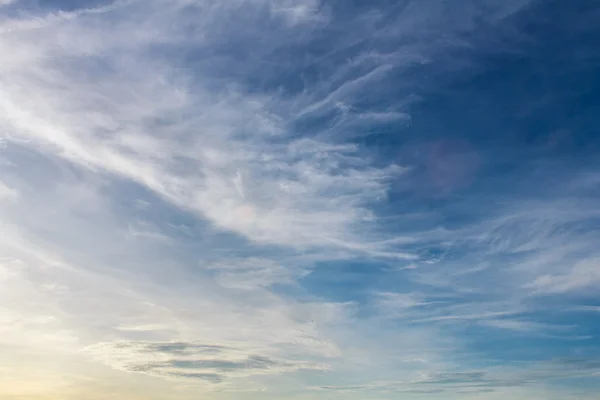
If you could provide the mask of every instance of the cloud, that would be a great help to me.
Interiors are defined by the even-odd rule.
[[[542,382],[550,382],[556,380],[577,377],[593,376],[597,371],[598,367],[597,363],[590,359],[559,359],[548,362],[532,362],[521,365],[515,370],[508,369],[503,366],[492,367],[485,370],[450,372],[425,372],[417,379],[406,382],[382,382],[378,385],[373,386],[373,388],[393,388],[398,391],[413,390],[415,386],[429,386],[433,389],[424,390],[436,390],[432,388],[442,387],[437,390],[452,391],[456,393],[462,392],[481,393],[494,391],[504,388],[508,388],[534,386]]]
[[[227,6],[213,2],[196,3],[176,2],[166,9],[159,2],[129,2],[112,5],[98,13],[87,14],[77,11],[77,17],[25,32],[17,30],[3,37],[1,47],[17,55],[1,70],[11,81],[3,98],[4,120],[11,128],[11,141],[27,141],[33,146],[86,167],[120,175],[147,187],[169,201],[210,220],[218,228],[232,231],[259,243],[295,246],[334,246],[380,256],[394,256],[394,250],[375,245],[372,205],[385,199],[389,184],[405,170],[394,164],[374,168],[355,145],[332,144],[319,139],[321,132],[312,132],[309,138],[299,139],[292,125],[310,112],[340,101],[350,102],[356,94],[364,94],[372,83],[391,70],[393,64],[374,65],[357,75],[353,70],[341,73],[333,87],[317,86],[295,100],[274,91],[259,93],[234,82],[223,87],[217,72],[220,68],[236,69],[235,61],[221,58],[217,55],[222,42],[230,40],[234,55],[244,56],[249,37],[269,38],[251,46],[260,54],[269,55],[283,47],[288,35],[326,12],[313,1],[273,2],[259,0],[251,5],[240,1]],[[209,62],[194,62],[194,76],[168,64],[174,60],[155,50],[157,46],[180,46],[200,53]],[[242,36],[218,27],[222,18],[241,18],[242,11],[249,31]],[[262,19],[261,6],[272,12],[267,16],[284,36],[270,34]],[[203,30],[193,35],[185,34],[192,14]],[[279,26],[280,14],[295,21],[292,28]],[[421,12],[411,8],[417,23],[421,23]],[[108,23],[112,24],[109,35],[100,27]],[[179,24],[170,24],[174,20],[185,21]]]
[[[417,383],[438,384],[450,384],[461,383],[480,382],[484,380],[485,372],[475,371],[477,372],[463,372],[441,373],[437,373],[428,375],[422,380]]]
[[[146,374],[174,379],[199,380],[218,385],[227,379],[237,378],[265,374],[275,375],[302,369],[311,370],[324,370],[325,366],[306,362],[277,360],[264,356],[249,354],[242,348],[237,348],[225,345],[210,345],[182,342],[121,342],[99,343],[86,348],[84,352],[116,369],[131,372]]]
[[[564,299],[593,294],[598,238],[592,227],[600,215],[593,193],[597,180],[577,174],[552,197],[535,181],[530,192],[517,187],[504,195],[488,150],[480,142],[455,140],[450,125],[439,133],[411,114],[430,92],[444,91],[455,74],[460,77],[479,67],[454,52],[479,51],[477,37],[485,44],[517,24],[529,1],[472,1],[433,7],[431,2],[400,2],[389,8],[370,2],[351,4],[310,0],[163,1],[135,0],[88,5],[30,7],[30,2],[15,2],[0,13],[0,53],[12,55],[0,64],[1,177],[0,188],[0,333],[2,387],[11,385],[9,396],[32,396],[17,389],[39,372],[52,372],[39,393],[60,398],[90,398],[90,391],[71,387],[100,387],[96,398],[122,398],[99,382],[114,382],[126,392],[195,399],[202,391],[245,392],[267,389],[271,396],[311,395],[310,390],[349,393],[454,395],[492,393],[509,397],[563,378],[596,376],[598,367],[591,361],[506,363],[502,357],[528,358],[522,336],[556,340],[583,338],[579,321],[554,321],[555,313],[578,308]],[[482,360],[480,343],[508,336],[515,339],[506,355]],[[541,339],[536,354],[549,351]],[[482,185],[479,176],[493,176]]]
[[[117,280],[106,273],[106,266],[97,271],[81,269],[57,260],[39,248],[33,253],[30,245],[23,248],[5,246],[2,253],[18,255],[19,259],[7,260],[0,271],[1,285],[13,288],[2,292],[3,304],[12,305],[9,313],[1,312],[0,319],[4,321],[2,343],[15,348],[39,348],[45,355],[48,351],[96,360],[119,371],[136,372],[151,376],[183,380],[199,380],[210,386],[217,383],[230,389],[253,388],[242,382],[245,378],[256,375],[263,377],[303,370],[323,371],[339,356],[339,347],[322,330],[344,323],[350,314],[344,304],[313,303],[289,301],[268,292],[258,291],[240,301],[224,293],[211,281],[194,285],[194,290],[204,287],[202,297],[191,296],[180,283],[178,296],[171,296],[170,289],[128,280]],[[145,273],[154,274],[151,260],[145,260]],[[177,338],[200,338],[209,342],[173,340]],[[18,350],[12,350],[5,356],[9,359],[19,356]],[[154,239],[145,239],[150,247]],[[169,273],[176,274],[178,270],[173,269]]]
[[[326,391],[343,392],[354,392],[362,390],[368,387],[364,386],[321,386],[323,387],[318,387],[317,389]]]
[[[468,372],[421,372],[419,377],[413,380],[409,380],[393,382],[376,382],[366,386],[346,387],[320,387],[319,390],[338,391],[366,391],[396,394],[401,393],[412,394],[456,393],[456,394],[477,393],[488,393],[496,391],[497,388],[511,388],[525,386],[532,383],[526,379],[509,379],[491,374],[486,371],[470,371]]]
[[[600,261],[596,259],[580,261],[574,265],[564,274],[550,275],[543,275],[536,278],[529,286],[531,288],[539,294],[561,293],[591,289],[600,283]]]
[[[524,320],[510,319],[493,319],[481,321],[481,324],[490,327],[509,330],[517,332],[529,333],[534,332],[568,331],[574,327],[563,326],[559,326],[547,324]]]
[[[10,141],[27,143],[86,167],[117,174],[147,187],[174,204],[207,218],[218,228],[236,232],[253,241],[294,246],[340,246],[348,249],[369,251],[372,247],[363,241],[358,247],[358,226],[363,236],[372,216],[368,205],[384,198],[389,182],[402,170],[394,165],[382,168],[370,167],[354,145],[333,145],[314,139],[291,139],[289,129],[280,122],[294,111],[273,109],[273,104],[282,100],[268,94],[251,94],[239,86],[217,92],[206,81],[195,83],[193,89],[182,85],[188,76],[170,76],[165,72],[166,60],[150,51],[156,40],[151,34],[124,44],[120,35],[107,36],[95,28],[113,15],[114,33],[131,31],[134,24],[138,33],[152,28],[140,25],[135,14],[140,12],[160,26],[169,18],[179,18],[185,13],[196,12],[209,26],[214,23],[207,11],[236,15],[237,10],[211,4],[186,8],[176,4],[168,10],[154,15],[153,3],[141,8],[134,2],[123,10],[83,16],[22,33],[11,32],[9,41],[4,35],[1,44],[7,50],[18,47],[23,59],[16,57],[1,72],[11,79],[2,103],[4,121],[11,129]],[[92,77],[88,62],[94,57],[115,73],[100,72]],[[31,39],[31,35],[44,35],[49,32],[61,41],[57,46]],[[192,43],[212,54],[218,45],[190,36]],[[305,10],[308,5],[296,3],[281,10]],[[124,54],[120,49],[125,45],[134,47]],[[181,116],[194,112],[194,117],[181,120]],[[131,51],[138,53],[138,60],[130,58]],[[85,24],[82,19],[92,19],[94,24]],[[28,64],[26,69],[19,68],[20,62]],[[70,63],[61,63],[67,56]]]
[[[578,306],[572,308],[571,311],[594,312],[600,312],[600,306]]]
[[[18,198],[18,193],[16,190],[12,189],[0,181],[0,201],[4,201],[13,202],[17,200]]]
[[[215,264],[210,264],[207,269],[214,270],[217,274],[217,281],[226,288],[251,289],[263,287],[268,287],[275,284],[293,284],[302,277],[309,273],[300,267],[294,268],[291,265],[283,266],[280,262],[268,259],[251,257],[242,259],[222,260]]]

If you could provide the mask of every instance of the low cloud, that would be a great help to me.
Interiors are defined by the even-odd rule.
[[[250,354],[242,347],[238,348],[225,345],[202,344],[183,342],[132,342],[121,341],[115,342],[100,343],[87,347],[84,352],[94,358],[118,370],[174,379],[197,380],[218,384],[229,379],[246,378],[256,375],[275,375],[302,370],[325,370],[327,366],[306,362],[276,359],[266,356]]]

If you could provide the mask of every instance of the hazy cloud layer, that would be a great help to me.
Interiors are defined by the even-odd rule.
[[[600,217],[597,124],[598,21],[600,9],[594,2],[472,1],[169,0],[0,1],[0,305],[0,397],[13,399],[224,398],[242,396],[293,397],[462,398],[593,399],[599,369],[598,325],[591,322],[598,310]]]

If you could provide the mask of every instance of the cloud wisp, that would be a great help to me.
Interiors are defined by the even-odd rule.
[[[551,384],[568,393],[574,380],[589,381],[598,375],[596,328],[580,316],[597,312],[598,262],[598,165],[576,144],[587,141],[576,117],[556,129],[549,117],[534,124],[527,118],[564,97],[569,105],[577,102],[555,88],[541,100],[520,91],[524,81],[522,59],[534,64],[553,55],[535,70],[549,82],[586,73],[592,66],[584,40],[594,29],[580,8],[560,15],[584,18],[560,42],[537,33],[559,23],[553,11],[529,0],[440,1],[196,0],[5,1],[0,5],[0,87],[0,346],[8,350],[0,362],[0,398],[195,398],[208,392],[216,398],[259,391],[267,397],[357,396],[459,398],[544,398],[541,391]],[[546,77],[544,65],[559,65],[569,57],[571,70]],[[526,140],[511,132],[527,126]],[[577,157],[559,152],[570,143]],[[512,112],[506,97],[523,108]]]

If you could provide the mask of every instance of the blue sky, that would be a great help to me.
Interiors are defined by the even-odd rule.
[[[600,6],[593,1],[524,0],[392,1],[291,0],[0,0],[0,399],[282,399],[594,399],[600,388],[600,174],[598,125],[600,74]]]

